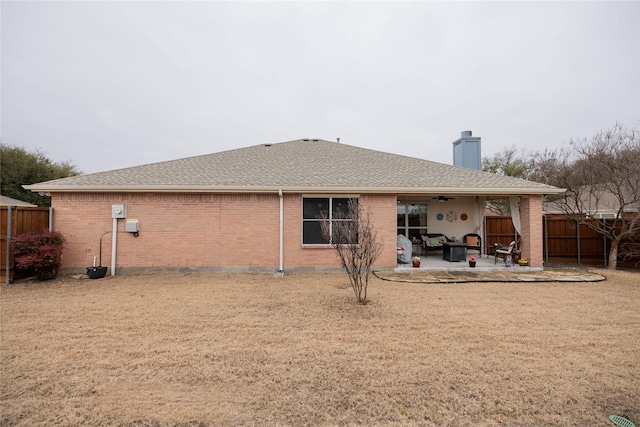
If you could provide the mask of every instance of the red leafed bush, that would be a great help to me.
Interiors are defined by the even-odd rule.
[[[39,280],[47,280],[55,278],[58,274],[58,270],[62,261],[62,252],[66,244],[66,240],[61,233],[44,230],[41,233],[31,232],[19,235],[10,239],[10,252],[15,256],[15,260],[17,267],[22,269],[31,270],[35,273]]]

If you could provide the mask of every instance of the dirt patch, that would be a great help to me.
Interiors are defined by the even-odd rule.
[[[0,426],[64,425],[189,426],[238,425],[509,425],[609,425],[608,416],[613,413],[640,422],[640,274],[602,271],[608,280],[594,283],[471,283],[451,285],[391,282],[372,278],[369,306],[357,306],[345,274],[299,274],[276,279],[269,275],[171,275],[119,276],[96,280],[65,279],[41,283],[24,283],[0,286],[1,362]]]

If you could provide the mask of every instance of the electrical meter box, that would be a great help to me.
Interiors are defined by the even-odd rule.
[[[127,232],[136,233],[139,231],[139,223],[137,219],[131,219],[126,221],[125,227],[125,231]]]
[[[125,218],[126,216],[126,206],[122,204],[117,204],[119,205],[112,205],[112,218],[116,219]]]

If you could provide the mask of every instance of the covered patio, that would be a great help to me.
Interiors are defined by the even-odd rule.
[[[542,250],[542,195],[516,195],[511,188],[500,195],[494,190],[490,193],[471,195],[465,192],[455,192],[451,190],[445,193],[399,194],[397,198],[397,248],[411,248],[409,257],[418,256],[422,261],[421,268],[450,270],[473,269],[468,264],[469,257],[474,256],[477,261],[475,269],[502,269],[507,268],[502,260],[495,263],[492,253],[497,242],[488,241],[485,231],[485,207],[488,199],[497,198],[506,198],[510,205],[514,227],[517,233],[516,244],[514,250],[529,261],[530,268],[543,269]],[[465,262],[450,262],[443,259],[442,247],[447,245],[443,242],[458,244],[465,243],[469,249],[466,254]],[[499,241],[499,245],[509,245],[509,240]],[[401,263],[398,268],[406,268]],[[414,268],[409,263],[407,268]],[[492,254],[487,258],[486,252]],[[475,244],[478,248],[471,249]],[[437,239],[442,239],[438,245]]]
[[[488,256],[484,254],[480,255],[473,251],[467,253],[466,261],[453,262],[443,259],[442,253],[434,252],[427,255],[416,255],[421,259],[420,267],[415,268],[410,264],[398,264],[396,270],[400,271],[409,270],[433,270],[456,271],[510,271],[519,270],[542,271],[543,267],[522,267],[515,263],[510,267],[506,266],[504,260],[499,258],[496,263],[493,255]],[[472,255],[476,260],[476,267],[470,267],[469,259]]]

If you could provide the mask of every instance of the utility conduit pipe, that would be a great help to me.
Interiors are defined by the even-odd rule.
[[[117,218],[113,218],[112,244],[111,255],[111,276],[115,276],[116,262],[116,249],[117,231],[118,222],[117,224]]]

